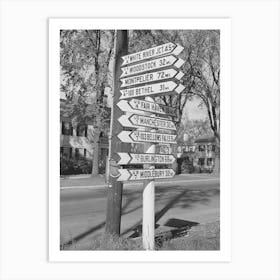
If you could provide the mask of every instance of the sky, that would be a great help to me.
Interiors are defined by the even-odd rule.
[[[207,119],[207,111],[205,107],[202,108],[198,106],[200,104],[200,100],[197,98],[195,98],[191,101],[187,101],[183,114],[184,119],[194,120],[198,120],[202,119],[203,121],[206,117]]]

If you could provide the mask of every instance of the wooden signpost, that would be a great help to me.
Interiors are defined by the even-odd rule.
[[[174,122],[169,118],[176,117],[176,108],[156,103],[151,97],[162,95],[179,95],[185,88],[180,82],[184,74],[179,69],[186,62],[176,56],[182,52],[183,47],[170,42],[165,44],[148,49],[132,54],[122,56],[122,67],[118,68],[119,86],[119,99],[114,101],[114,106],[124,114],[118,115],[113,115],[113,122],[130,130],[117,131],[115,134],[121,143],[135,143],[144,145],[144,153],[132,153],[125,150],[121,150],[121,145],[115,145],[113,151],[111,146],[111,152],[119,158],[115,165],[110,164],[110,170],[119,171],[114,173],[117,182],[141,180],[144,184],[143,197],[143,213],[142,236],[144,249],[149,250],[154,250],[154,228],[155,224],[154,195],[154,179],[172,178],[175,174],[174,170],[165,166],[174,163],[176,159],[171,153],[170,144],[176,144],[176,127]],[[122,165],[143,165],[143,169],[121,168]],[[166,149],[161,149],[156,154],[156,145],[166,145]],[[168,153],[161,153],[162,150]]]

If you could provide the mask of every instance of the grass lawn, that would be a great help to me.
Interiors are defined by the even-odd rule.
[[[211,222],[213,223],[202,224],[195,226],[191,228],[186,236],[181,237],[173,239],[163,242],[162,246],[157,249],[160,250],[220,250],[220,222]]]
[[[207,223],[194,226],[188,231],[187,235],[180,237],[164,241],[160,244],[156,244],[156,250],[220,250],[220,221],[215,222]],[[143,250],[142,246],[142,242],[141,238],[134,239],[130,239],[109,235],[101,235],[92,242],[82,246],[78,243],[74,243],[70,246],[65,246],[61,241],[61,250],[127,250]]]

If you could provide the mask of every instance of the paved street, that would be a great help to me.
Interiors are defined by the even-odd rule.
[[[202,223],[219,220],[219,208],[220,204],[219,199],[220,195],[219,180],[217,176],[201,174],[196,175],[176,176],[172,179],[156,182],[156,223],[158,228],[173,227],[172,222],[177,221]],[[102,182],[95,186],[90,186],[91,177],[86,179],[67,179],[70,186],[71,187],[67,188],[65,179],[61,191],[61,237],[63,244],[72,239],[78,240],[80,249],[86,248],[88,243],[97,235],[102,233],[104,229],[106,213],[106,199],[107,191]],[[142,214],[142,185],[138,183],[132,185],[124,184],[123,203],[123,210],[121,232],[122,236],[131,236],[135,232],[134,229],[141,224]]]

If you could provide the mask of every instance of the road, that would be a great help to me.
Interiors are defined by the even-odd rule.
[[[156,182],[155,198],[156,222],[158,229],[169,227],[177,227],[171,223],[180,223],[191,222],[202,223],[219,220],[220,212],[220,193],[219,178],[203,174],[194,176],[177,176],[170,180]],[[104,231],[106,212],[106,201],[107,189],[102,185],[93,187],[87,186],[80,186],[74,187],[72,181],[70,189],[64,186],[61,190],[61,203],[60,207],[61,229],[61,242],[66,243],[71,240],[75,239],[78,243],[78,249],[87,248],[88,245],[95,236],[100,234]],[[143,188],[141,184],[137,183],[132,185],[125,184],[123,193],[121,235],[126,236],[132,236],[137,226],[141,225],[142,213],[142,192]]]

